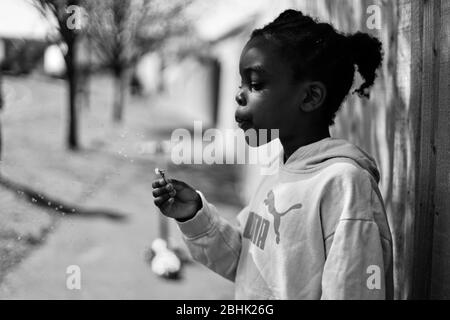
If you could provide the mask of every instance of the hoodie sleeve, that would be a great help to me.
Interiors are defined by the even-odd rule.
[[[340,170],[340,176],[330,183],[326,192],[322,210],[324,229],[328,234],[325,238],[325,250],[326,258],[322,278],[322,294],[321,299],[360,299],[364,300],[381,299],[387,299],[391,294],[392,245],[383,204],[376,191],[377,187],[364,171],[350,169],[352,170]]]
[[[204,196],[200,191],[196,190],[200,196],[202,201],[202,207],[191,220],[183,222],[177,222],[179,228],[183,234],[183,238],[195,260],[203,264],[215,272],[228,279],[234,282],[241,249],[241,233],[240,226],[234,226],[219,215],[215,206],[207,202]],[[249,208],[245,207],[240,214]]]
[[[339,222],[336,232],[330,241],[332,241],[329,253],[327,257],[323,273],[322,282],[322,299],[345,300],[353,299],[362,300],[377,300],[386,298],[386,290],[385,275],[383,253],[379,231],[377,226],[374,222],[358,220],[343,220]]]

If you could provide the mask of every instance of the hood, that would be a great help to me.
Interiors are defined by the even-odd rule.
[[[356,146],[345,140],[332,138],[326,138],[314,143],[301,147],[294,152],[283,165],[284,151],[282,150],[280,154],[280,158],[281,168],[284,168],[296,170],[305,170],[312,169],[326,161],[335,158],[346,158],[351,159],[357,163],[361,167],[370,173],[378,183],[380,179],[380,175],[374,159],[364,151]]]

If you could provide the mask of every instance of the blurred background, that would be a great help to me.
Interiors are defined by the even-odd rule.
[[[380,186],[385,201],[394,238],[395,294],[397,299],[422,298],[450,298],[450,203],[447,197],[450,183],[449,70],[450,9],[448,1],[317,0],[172,0],[0,0],[0,299],[228,299],[233,297],[233,284],[194,262],[187,264],[179,281],[160,279],[151,271],[148,255],[151,242],[161,234],[161,216],[153,202],[151,183],[156,177],[154,167],[165,168],[169,177],[184,180],[202,192],[224,217],[232,220],[245,205],[261,177],[256,165],[176,165],[171,162],[168,142],[174,129],[184,128],[193,133],[194,121],[201,121],[203,128],[234,129],[235,93],[240,82],[238,70],[239,55],[252,30],[269,22],[287,8],[294,8],[333,24],[337,29],[347,32],[363,31],[379,37],[383,44],[385,59],[369,101],[350,95],[333,126],[333,136],[348,139],[374,155],[382,175]],[[80,266],[82,290],[69,290],[66,285],[67,267]],[[168,224],[171,245],[183,248],[179,232],[173,223]]]

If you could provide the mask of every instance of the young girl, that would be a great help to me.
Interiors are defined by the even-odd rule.
[[[329,130],[336,113],[353,84],[355,65],[365,82],[356,92],[363,96],[368,96],[368,90],[374,83],[376,72],[382,61],[381,42],[367,34],[359,33],[347,36],[337,32],[330,24],[318,22],[298,11],[288,9],[263,28],[254,30],[241,55],[239,66],[242,82],[236,97],[238,105],[235,116],[242,130],[279,129],[279,138],[283,147],[278,173],[263,178],[250,202],[238,215],[239,227],[235,227],[219,216],[216,208],[205,199],[204,194],[181,181],[169,179],[167,184],[161,179],[153,182],[154,202],[166,216],[175,218],[193,257],[214,271],[235,283],[235,298],[240,299],[390,299],[393,294],[392,261],[392,241],[382,198],[378,189],[379,173],[373,159],[357,147],[343,140],[330,138]]]

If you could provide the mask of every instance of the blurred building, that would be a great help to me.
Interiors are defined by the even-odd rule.
[[[34,7],[30,1],[24,0],[2,0],[0,3],[0,55],[4,71],[15,74],[28,73],[36,68],[43,68],[44,59],[43,58],[48,40],[47,35],[53,28],[49,22],[43,18],[39,11]]]
[[[2,0],[0,3],[0,60],[2,63],[2,68],[5,73],[16,74],[25,74],[35,70],[41,71],[48,75],[61,77],[65,72],[65,65],[63,53],[65,49],[63,44],[58,41],[57,23],[53,20],[51,15],[45,17],[34,4],[32,0]],[[78,64],[81,69],[85,68],[89,65],[94,67],[99,65],[100,63],[92,53],[88,39],[81,34],[77,47],[78,53]]]

